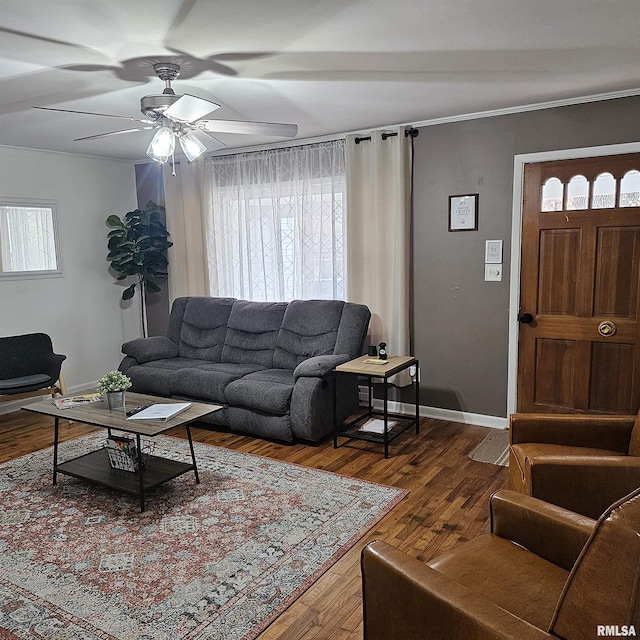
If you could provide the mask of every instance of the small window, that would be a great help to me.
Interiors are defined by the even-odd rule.
[[[621,182],[620,195],[620,207],[640,207],[640,172],[636,170],[631,170],[626,173]]]
[[[18,201],[0,200],[0,279],[23,277],[31,278],[61,275],[61,268],[57,237],[55,206],[52,202]]]
[[[584,175],[576,175],[570,181],[568,187],[566,209],[569,210],[586,210],[588,207],[589,183]]]
[[[614,177],[611,173],[606,172],[599,175],[593,183],[592,209],[615,208],[616,202],[616,181]]]
[[[543,186],[542,193],[541,212],[556,211],[561,211],[563,208],[563,196],[564,186],[558,178],[552,177],[547,180]]]

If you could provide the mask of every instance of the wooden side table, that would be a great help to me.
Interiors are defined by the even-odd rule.
[[[369,364],[365,361],[373,359],[369,356],[362,356],[335,367],[332,372],[333,392],[333,430],[334,448],[337,448],[339,436],[384,444],[384,457],[388,458],[389,443],[414,424],[417,435],[419,431],[419,361],[413,356],[390,356],[385,364]],[[368,378],[368,409],[366,413],[347,423],[338,424],[337,413],[337,383],[341,375],[356,375]],[[414,378],[415,400],[415,417],[411,418],[400,414],[390,414],[388,410],[388,379],[392,376],[413,366],[417,367]],[[383,381],[383,412],[373,410],[373,379],[379,379]],[[382,417],[382,429],[380,433],[363,431],[362,427],[376,415]]]

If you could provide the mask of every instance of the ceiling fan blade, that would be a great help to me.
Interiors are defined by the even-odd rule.
[[[152,126],[147,126],[145,127],[141,127],[123,130],[119,130],[105,133],[82,137],[80,138],[74,139],[74,141],[79,141],[95,139],[110,136],[128,133],[140,131],[150,130],[156,128]]]
[[[190,123],[195,121],[220,107],[217,103],[188,94],[184,94],[179,99],[163,112],[163,115],[171,119],[179,122]]]
[[[297,135],[298,127],[294,124],[289,124],[258,122],[223,120],[200,120],[194,124],[205,132],[242,134],[271,136],[294,137]]]
[[[203,130],[194,129],[191,131],[209,150],[211,147],[211,143],[212,139],[220,148],[225,148],[228,146],[226,144],[212,134]]]
[[[60,112],[80,114],[99,116],[105,117],[125,119],[130,121],[139,122],[147,124],[154,124],[157,122],[155,120],[143,119],[125,116],[116,115],[82,111],[37,106],[33,106],[30,108]]]

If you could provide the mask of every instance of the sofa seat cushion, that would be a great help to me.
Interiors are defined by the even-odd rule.
[[[178,395],[204,399],[220,403],[226,403],[225,390],[228,384],[242,377],[260,370],[261,366],[253,364],[216,363],[204,363],[200,360],[197,365],[177,370],[172,373],[170,384],[172,395]]]
[[[132,381],[131,391],[155,395],[171,397],[171,377],[175,371],[186,368],[204,364],[201,360],[185,358],[169,358],[154,361],[144,364],[131,366],[126,371],[126,375],[130,377]]]
[[[142,364],[141,366],[146,369],[159,369],[176,371],[176,370],[198,366],[203,366],[203,361],[198,359],[188,358],[176,357],[174,358],[169,358],[156,360]]]
[[[427,564],[432,568],[463,585],[471,591],[481,593],[488,600],[539,628],[548,629],[562,590],[568,578],[569,572],[510,541],[491,534],[485,534],[457,547]],[[487,580],[488,575],[497,576],[495,580]]]
[[[229,405],[252,408],[263,412],[278,415],[284,415],[289,413],[290,401],[294,385],[293,370],[285,369],[267,369],[247,375],[240,379],[228,384],[225,391],[226,400]]]

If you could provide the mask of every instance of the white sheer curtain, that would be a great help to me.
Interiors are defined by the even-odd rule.
[[[367,304],[372,313],[369,332],[371,345],[386,341],[389,355],[410,355],[410,245],[412,144],[403,127],[386,132],[372,132],[369,139],[356,140],[365,136],[348,135],[346,141],[347,196],[347,275],[347,298],[351,301]],[[401,372],[392,382],[399,387],[410,383],[408,372]]]
[[[321,298],[344,298],[343,222],[345,181],[344,140],[324,143],[210,158],[205,162],[203,207],[205,214],[210,294],[235,297],[258,301]]]
[[[0,206],[0,243],[2,272],[24,272],[50,270],[57,270],[53,215],[53,210],[48,207],[34,207]]]

